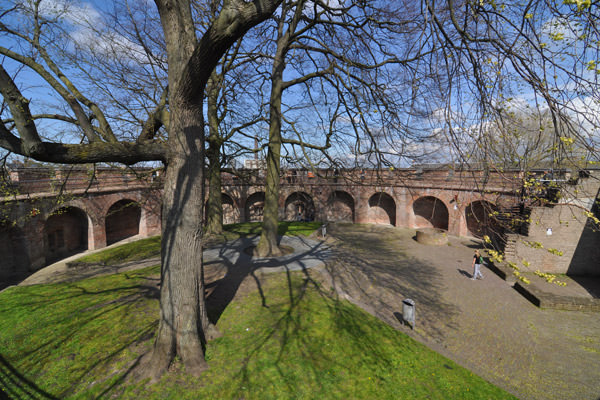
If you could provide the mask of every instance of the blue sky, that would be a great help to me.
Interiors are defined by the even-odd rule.
[[[571,24],[575,18],[567,24],[540,9],[527,20],[538,27],[539,35],[531,40],[538,43],[545,43],[545,54],[566,68],[576,68],[579,76],[591,80],[595,85],[576,85],[568,76],[567,71],[549,70],[546,76],[550,88],[554,87],[561,92],[553,95],[563,98],[566,113],[576,119],[592,138],[597,139],[599,107],[597,85],[597,69],[588,67],[598,58],[598,46],[582,48],[579,38],[580,28]],[[390,151],[389,159],[395,166],[407,166],[409,159],[403,160],[392,153],[430,154],[426,158],[436,161],[446,161],[456,156],[451,144],[468,144],[471,129],[480,125],[482,116],[477,113],[478,105],[467,89],[468,79],[463,78],[462,87],[449,92],[452,96],[448,98],[432,98],[420,99],[432,112],[430,120],[416,119],[407,115],[402,119],[411,125],[414,134],[439,134],[438,139],[420,140],[416,137],[399,133],[382,144],[382,149]],[[62,27],[70,39],[67,48],[72,51],[76,45],[94,52],[100,58],[104,52],[115,54],[134,63],[144,62],[146,57],[142,48],[128,37],[124,30],[114,29],[106,15],[114,10],[114,2],[79,2],[70,2],[67,12],[62,13]],[[333,111],[333,101],[324,107],[326,99],[320,97],[318,109],[295,108],[304,99],[305,93],[293,89],[286,96],[287,102],[293,106],[286,114],[307,132],[318,136],[322,134]],[[66,113],[64,102],[56,100],[52,89],[34,73],[27,69],[19,71],[17,79],[24,94],[32,99],[31,108],[34,113],[51,110]],[[118,89],[118,84],[108,84],[103,87],[95,87],[82,80],[74,80],[92,100],[105,101],[111,95],[124,102],[130,101],[140,119],[144,117],[144,109],[152,106],[152,98],[157,99],[157,93],[151,93],[146,100],[136,98],[132,95],[115,93]],[[536,92],[519,80],[504,79],[503,92],[507,108],[536,108],[536,101],[541,109],[547,107]],[[49,138],[78,142],[79,139],[68,125],[59,122],[39,121],[38,125],[40,132]],[[66,0],[42,0],[45,17],[65,8]],[[151,16],[155,11],[155,3],[145,0],[133,0],[130,5],[137,5],[139,15]],[[344,152],[358,145],[352,141],[353,134],[346,132],[347,136],[339,141],[339,156],[352,157]],[[119,111],[113,121],[116,127],[122,127],[124,133],[135,131],[120,118],[133,118]],[[458,143],[451,143],[449,138],[443,137],[444,129],[450,125],[463,136]],[[359,114],[340,118],[339,129],[350,129],[351,118],[359,118]],[[373,108],[366,117],[374,127],[380,121],[381,115]],[[507,63],[499,67],[502,76],[509,77],[515,73],[514,67]],[[493,81],[495,62],[501,59],[490,55],[487,71]],[[16,71],[17,65],[5,57],[2,62],[6,69],[12,72]],[[19,48],[15,41],[2,36],[2,46]],[[82,77],[88,71],[71,68],[65,71]],[[0,8],[4,9],[16,3],[11,1],[0,0]],[[286,79],[292,79],[297,73],[287,68]],[[91,64],[89,73],[102,74],[102,70],[95,70]],[[266,127],[262,125],[258,130],[258,134],[264,136]],[[515,46],[526,48],[522,40],[515,42]],[[264,66],[266,72],[271,69],[267,58]],[[489,92],[496,95],[501,91],[491,88]],[[60,36],[50,44],[61,44]],[[2,22],[15,23],[15,19],[6,19]],[[268,94],[268,85],[264,85],[265,93]],[[250,141],[240,138],[250,146]],[[128,79],[137,78],[133,73]],[[141,86],[149,82],[139,81]],[[533,68],[541,68],[541,63]]]

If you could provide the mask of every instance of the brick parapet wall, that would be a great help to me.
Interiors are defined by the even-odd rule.
[[[314,205],[314,220],[326,221],[331,218],[369,223],[389,223],[398,227],[420,228],[447,224],[448,233],[459,236],[473,235],[467,226],[466,211],[472,202],[483,201],[502,208],[516,204],[521,186],[521,176],[515,173],[487,173],[483,171],[411,170],[359,171],[319,171],[311,174],[303,170],[284,170],[281,177],[280,218],[293,218],[294,212],[285,209],[288,198],[296,193],[306,193]],[[82,210],[89,219],[88,249],[100,248],[106,245],[106,214],[111,206],[120,200],[131,200],[139,203],[141,208],[139,234],[145,237],[160,233],[160,203],[161,193],[159,176],[153,183],[151,177],[143,181],[122,177],[123,170],[98,172],[99,182],[90,186],[88,172],[80,169],[79,175],[71,173],[72,184],[65,186],[68,196],[58,201],[52,185],[33,185],[34,179],[51,179],[41,171],[23,172],[20,182],[29,190],[39,187],[53,190],[24,193],[4,199],[5,204],[13,204],[13,216],[29,216],[35,208],[39,214],[22,219],[18,226],[25,231],[32,266],[36,268],[44,265],[44,222],[57,208],[71,206]],[[554,272],[573,269],[572,263],[564,260],[581,257],[587,253],[595,254],[593,247],[583,247],[581,242],[570,245],[566,244],[584,230],[585,221],[577,221],[552,226],[554,234],[551,238],[545,235],[548,224],[567,219],[571,206],[558,206],[554,208],[534,209],[529,240],[542,242],[545,248],[552,247],[567,253],[562,258],[542,250],[521,246],[516,250],[523,259],[539,260],[541,269]],[[231,201],[230,222],[247,221],[247,202],[253,194],[265,191],[259,171],[248,171],[249,179],[236,178],[227,172],[223,173],[223,192]],[[415,202],[428,197],[435,199],[428,202],[444,211],[428,218],[425,212],[415,211]],[[338,216],[331,212],[332,197],[335,192],[344,194],[344,200],[337,203]],[[589,192],[595,190],[589,179],[584,181],[580,189]],[[588,241],[600,250],[599,241],[592,235]]]

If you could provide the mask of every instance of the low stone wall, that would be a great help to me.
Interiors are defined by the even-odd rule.
[[[417,242],[427,245],[446,245],[448,242],[447,232],[441,229],[431,228],[423,229],[417,230],[416,237]]]

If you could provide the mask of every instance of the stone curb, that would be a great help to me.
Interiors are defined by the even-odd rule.
[[[600,312],[600,299],[592,298],[584,298],[569,296],[561,296],[545,292],[541,290],[532,284],[524,285],[517,281],[514,286],[515,289],[535,305],[541,308],[548,309],[566,310],[573,311],[585,311]]]
[[[533,284],[522,284],[513,274],[513,269],[509,267],[504,263],[496,264],[490,262],[487,266],[493,272],[508,283],[513,286],[514,289],[539,308],[550,309],[576,311],[585,311],[600,312],[600,299],[558,295],[546,292],[540,289]]]
[[[501,263],[498,265],[490,261],[486,266],[497,275],[508,283],[513,285],[517,282],[517,278],[513,274],[513,269],[509,267],[504,263]]]

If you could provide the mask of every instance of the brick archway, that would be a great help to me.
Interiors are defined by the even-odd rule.
[[[347,222],[355,222],[355,205],[354,198],[346,191],[337,190],[332,192],[327,201],[327,205],[326,216],[328,221]]]
[[[45,222],[44,227],[44,250],[46,264],[51,263],[88,249],[88,235],[89,217],[84,211],[76,207],[71,206],[61,208],[50,215]]]
[[[446,230],[448,230],[449,222],[449,214],[448,209],[442,200],[433,196],[423,196],[425,197],[420,197],[414,201],[412,207],[415,218],[415,224],[417,228],[430,227]]]
[[[368,212],[368,222],[378,224],[389,224],[396,227],[396,201],[388,194],[383,192],[379,192],[372,195],[369,199],[368,203],[369,207]]]
[[[312,197],[307,193],[299,191],[292,193],[286,198],[284,208],[284,220],[289,221],[311,221],[315,219],[315,206]]]
[[[468,204],[465,208],[465,217],[467,228],[470,234],[478,238],[482,238],[486,235],[493,239],[492,240],[502,234],[502,226],[493,215],[497,210],[497,206],[489,201],[483,200],[477,200]]]
[[[240,211],[238,206],[233,198],[226,193],[222,193],[221,196],[222,196],[223,218],[223,224],[231,224],[240,222]]]
[[[245,207],[245,218],[246,222],[258,222],[262,221],[264,208],[265,193],[261,191],[257,191],[248,196],[246,200]]]
[[[139,231],[141,215],[141,209],[138,203],[129,199],[124,199],[116,202],[108,209],[105,220],[106,241],[107,245],[114,243],[132,236],[138,235]]]

